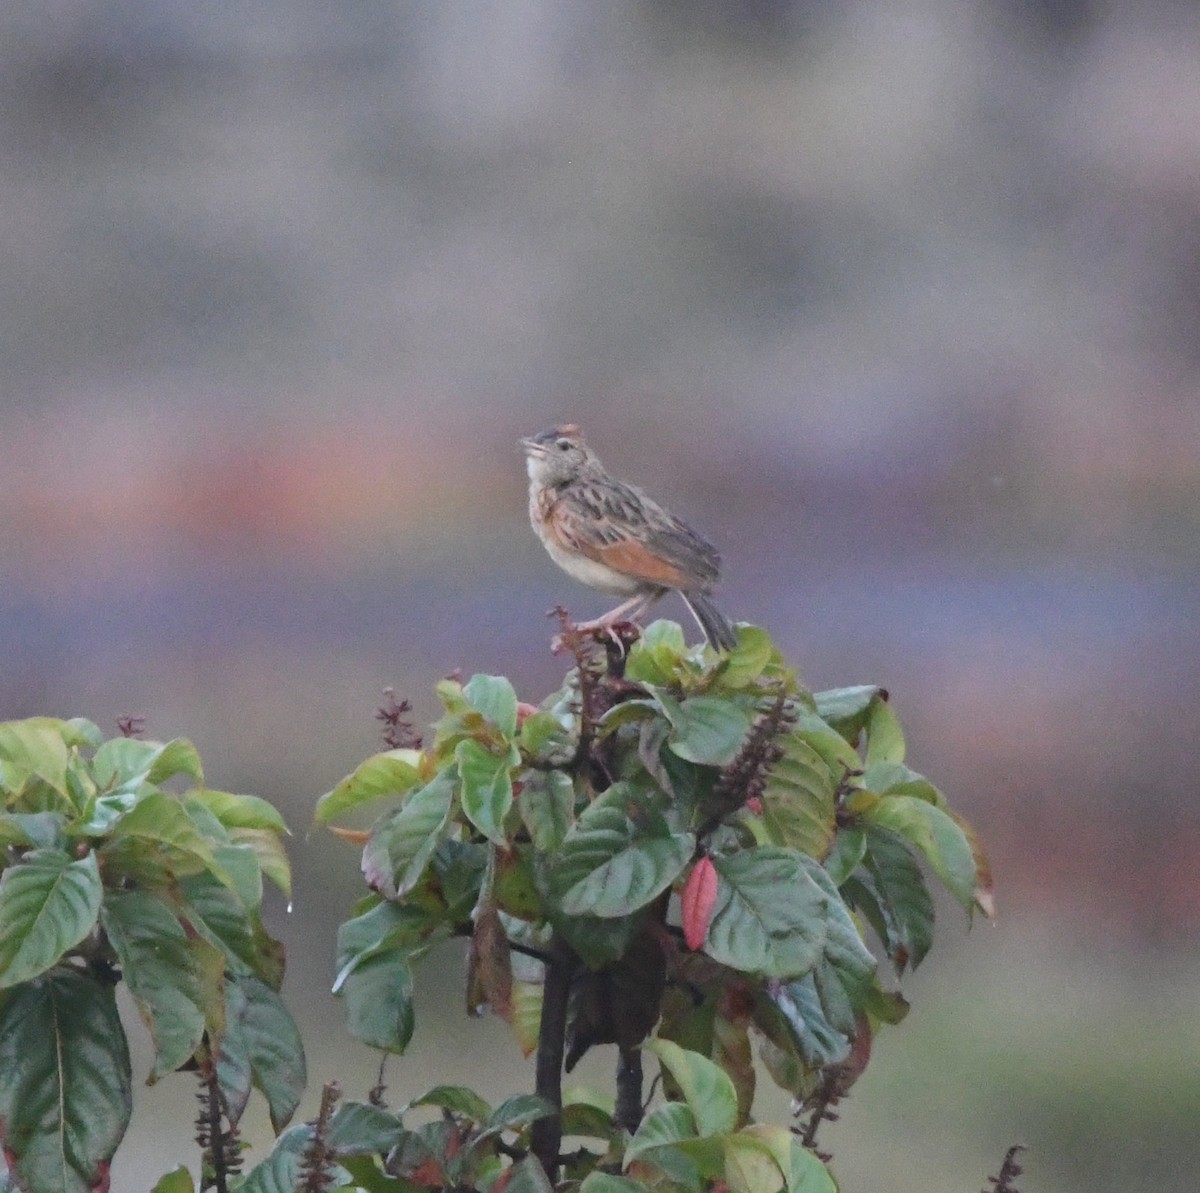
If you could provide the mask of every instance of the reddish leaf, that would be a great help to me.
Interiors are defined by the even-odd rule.
[[[681,897],[684,934],[688,948],[697,951],[703,946],[707,933],[717,895],[718,881],[713,862],[708,856],[704,856],[695,863],[688,877]]]

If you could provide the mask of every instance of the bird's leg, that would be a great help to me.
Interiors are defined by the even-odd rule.
[[[644,610],[649,603],[653,594],[639,592],[615,608],[599,617],[586,622],[576,623],[576,629],[584,633],[599,630],[606,630],[614,624],[622,620],[635,620]]]

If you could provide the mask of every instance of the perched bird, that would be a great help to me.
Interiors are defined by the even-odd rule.
[[[522,440],[530,483],[530,522],[553,560],[573,578],[597,590],[628,598],[607,614],[578,628],[595,629],[638,616],[669,589],[678,591],[714,649],[729,650],[737,643],[732,626],[712,602],[710,592],[719,576],[720,556],[710,543],[640,490],[611,476],[575,425],[563,425]]]

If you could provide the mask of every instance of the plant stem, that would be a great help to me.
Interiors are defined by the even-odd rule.
[[[566,942],[556,937],[551,943],[546,963],[536,1065],[536,1094],[555,1107],[556,1113],[533,1124],[531,1130],[531,1150],[540,1162],[551,1184],[557,1181],[562,1134],[561,1110],[562,1104],[562,1071],[570,990],[577,958]]]

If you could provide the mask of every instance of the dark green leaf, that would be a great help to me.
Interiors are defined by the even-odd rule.
[[[553,1188],[538,1160],[531,1155],[513,1165],[510,1177],[505,1186],[505,1193],[553,1193]]]
[[[812,974],[805,977],[771,989],[767,995],[782,1013],[789,1026],[807,1065],[812,1069],[844,1059],[851,1049],[848,1036],[828,1021]]]
[[[791,1168],[788,1176],[787,1193],[838,1193],[838,1187],[827,1167],[817,1155],[805,1148],[798,1137],[793,1137],[791,1144]]]
[[[814,693],[814,699],[818,716],[841,734],[850,745],[856,745],[865,726],[872,703],[880,697],[882,689],[876,685],[858,685]]]
[[[843,828],[837,831],[831,850],[824,860],[823,864],[835,886],[839,887],[859,865],[865,853],[865,834],[862,829],[852,828]]]
[[[202,937],[222,950],[232,970],[239,973],[257,972],[268,978],[271,972],[268,957],[259,946],[264,943],[259,936],[250,913],[235,892],[208,873],[200,873],[180,881],[178,889],[182,898],[177,909],[178,915],[189,923]]]
[[[626,810],[639,799],[635,789],[626,784],[615,784],[586,809],[564,840],[553,873],[553,890],[562,911],[569,915],[589,914],[603,918],[622,917],[650,902],[673,882],[690,861],[696,842],[691,833],[671,833],[661,815],[640,805],[635,808],[636,822]]]
[[[688,698],[667,711],[673,730],[668,739],[668,747],[680,757],[696,763],[712,766],[725,766],[736,757],[752,724],[751,712],[728,697],[702,695]]]
[[[131,1073],[125,1035],[117,1011],[113,988],[70,969],[61,969],[20,986],[0,1003],[0,1121],[3,1125],[4,1146],[20,1188],[30,1193],[89,1193],[105,1185],[108,1163],[126,1131],[131,1111]]]
[[[436,1106],[453,1112],[477,1124],[484,1124],[492,1114],[491,1106],[479,1095],[469,1088],[458,1086],[441,1085],[434,1088],[412,1102],[411,1106]]]
[[[518,699],[510,681],[506,677],[481,674],[475,674],[462,689],[463,696],[472,707],[498,728],[505,738],[511,740],[516,733]]]
[[[199,937],[190,940],[173,912],[152,894],[139,891],[109,891],[101,911],[101,923],[117,955],[123,977],[155,1044],[155,1058],[150,1081],[178,1068],[193,1055],[200,1044],[206,1025],[205,989],[196,957],[196,950],[213,947]]]
[[[823,758],[795,732],[790,732],[776,743],[782,754],[770,770],[762,794],[763,819],[775,844],[799,850],[815,858],[823,858],[829,849],[835,829],[835,796],[839,775],[835,776]]]
[[[618,1133],[612,1114],[600,1107],[587,1102],[575,1102],[564,1105],[562,1113],[562,1128],[564,1136],[577,1136],[595,1138],[608,1141],[614,1139]]]
[[[810,971],[820,957],[826,939],[826,897],[810,876],[805,856],[795,851],[774,847],[760,847],[713,859],[719,880],[716,905],[709,926],[705,950],[711,957],[735,969],[770,977],[795,977]]]
[[[909,966],[915,969],[927,954],[932,944],[934,923],[934,906],[916,859],[900,838],[886,830],[868,829],[867,834],[867,852],[864,859],[866,873],[856,877],[868,898],[862,908],[879,935],[887,953],[901,972]]]
[[[244,1106],[250,1082],[266,1097],[274,1130],[278,1133],[291,1117],[303,1092],[306,1076],[303,1046],[294,1021],[278,995],[252,976],[226,981],[227,1004],[225,1033],[218,1060],[218,1076],[230,1107],[231,1118],[236,1122],[235,1108]]]
[[[26,853],[19,863],[8,867],[0,877],[0,990],[29,980],[53,966],[65,953],[81,942],[96,924],[103,891],[96,856],[92,852],[75,861],[69,854],[55,850],[37,850]]]
[[[546,852],[557,850],[574,821],[574,788],[570,777],[561,770],[527,772],[522,781],[522,789],[517,798],[518,809],[535,847]]]
[[[438,925],[438,919],[422,908],[383,901],[340,926],[337,936],[337,977],[333,986],[333,993],[339,993],[343,984],[356,967],[371,956],[399,947],[410,952],[417,952],[421,944]]]
[[[493,754],[476,740],[468,738],[458,743],[455,750],[460,778],[460,800],[463,811],[470,821],[490,840],[499,845],[505,845],[504,821],[512,807],[513,799],[511,768],[520,761],[515,748],[502,755]]]
[[[53,811],[0,814],[0,849],[12,845],[31,846],[37,849],[62,850],[66,847],[66,818],[62,813]]]
[[[218,871],[211,844],[188,815],[179,798],[160,792],[153,791],[143,797],[113,824],[110,837],[101,851],[107,874],[160,881],[163,872],[177,878],[197,874],[205,870]]]
[[[976,868],[973,851],[965,833],[949,814],[918,797],[897,795],[884,797],[864,813],[863,820],[872,825],[890,830],[906,840],[925,857],[934,871],[962,905],[970,911],[975,902]]]
[[[397,1141],[403,1127],[401,1117],[387,1110],[369,1103],[346,1101],[338,1105],[330,1122],[326,1142],[340,1157],[357,1155],[386,1154]]]
[[[314,813],[314,823],[326,824],[352,808],[386,797],[404,794],[420,781],[422,755],[420,751],[409,749],[395,749],[374,755],[363,762],[349,775],[318,800]]]
[[[418,882],[437,846],[442,832],[448,822],[453,801],[456,778],[453,769],[440,773],[423,786],[409,793],[402,806],[383,817],[374,827],[363,854],[362,869],[368,884],[390,898],[397,898],[412,889]]]
[[[347,1026],[354,1036],[371,1046],[394,1052],[403,1052],[411,1039],[414,1023],[412,996],[413,983],[409,952],[399,947],[369,956],[349,974],[342,985],[341,992],[345,1002]]]
[[[544,1099],[536,1095],[524,1094],[507,1099],[493,1110],[484,1125],[484,1135],[493,1134],[516,1129],[544,1118],[554,1113],[554,1108]]]

